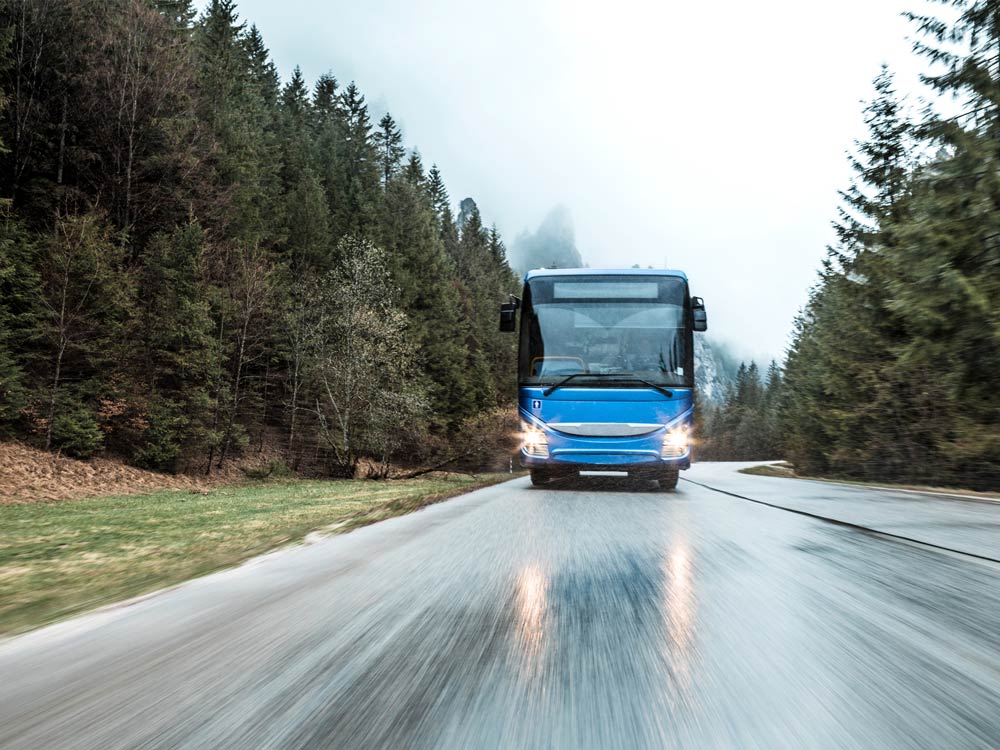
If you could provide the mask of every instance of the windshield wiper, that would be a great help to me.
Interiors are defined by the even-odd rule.
[[[669,398],[673,396],[672,392],[666,389],[661,386],[639,377],[632,373],[608,373],[604,374],[594,373],[575,373],[568,376],[562,380],[548,387],[543,393],[544,396],[548,396],[556,390],[562,387],[575,378],[583,376],[598,378],[619,378],[624,377],[643,384],[661,393]]]
[[[595,373],[575,373],[569,375],[562,380],[550,386],[542,392],[544,396],[549,396],[553,392],[577,377],[585,376],[590,377],[595,377]]]
[[[616,373],[615,376],[620,377],[626,377],[631,380],[641,383],[663,394],[671,399],[673,395],[672,391],[668,390],[657,384],[637,376],[631,373]]]

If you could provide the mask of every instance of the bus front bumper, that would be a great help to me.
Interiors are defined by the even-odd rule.
[[[548,457],[532,455],[523,447],[520,452],[520,461],[523,468],[542,468],[563,469],[567,471],[625,471],[633,473],[653,472],[667,470],[681,470],[690,468],[690,449],[678,456],[663,457],[660,445],[646,448],[623,448],[607,446],[595,447],[577,447],[571,446],[557,447],[550,444]]]

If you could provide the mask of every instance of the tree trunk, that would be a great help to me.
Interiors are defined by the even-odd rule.
[[[60,295],[60,304],[57,327],[59,342],[55,365],[46,431],[46,438],[45,449],[50,450],[52,441],[53,424],[56,411],[63,359],[68,342],[67,329],[67,309],[69,288],[70,268],[71,264],[68,257],[63,257],[62,284]]]
[[[59,186],[63,184],[65,154],[66,134],[68,126],[67,120],[68,98],[64,93],[62,101],[61,119],[59,128],[60,136],[59,141],[58,158],[56,182]]]
[[[229,412],[225,434],[217,466],[221,468],[228,455],[232,442],[232,434],[235,426],[236,414],[238,409],[244,362],[246,339],[249,320],[245,317],[241,332],[235,374],[233,393],[233,397]]]
[[[56,413],[59,386],[60,382],[62,363],[66,346],[66,340],[64,335],[60,332],[60,344],[56,360],[47,424],[45,450],[51,449],[54,418]]]

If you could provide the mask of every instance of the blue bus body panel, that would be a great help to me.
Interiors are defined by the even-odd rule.
[[[681,426],[690,427],[693,410],[693,395],[690,388],[670,388],[671,398],[652,388],[602,388],[564,387],[544,396],[545,386],[519,388],[519,409],[521,418],[544,431],[549,447],[549,459],[528,456],[522,449],[521,458],[523,466],[536,467],[575,464],[608,467],[689,468],[690,454],[668,459],[660,458],[665,431]],[[650,432],[634,437],[596,437],[568,434],[559,430],[560,423],[656,425]]]

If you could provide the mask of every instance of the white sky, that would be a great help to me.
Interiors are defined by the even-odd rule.
[[[844,152],[864,133],[860,100],[871,98],[871,82],[883,61],[894,68],[901,91],[921,93],[916,76],[926,66],[910,52],[911,27],[899,13],[922,8],[921,0],[840,0],[834,4],[791,0],[720,0],[710,3],[668,1],[508,0],[475,3],[468,0],[370,0],[340,3],[315,0],[241,0],[240,17],[258,25],[284,78],[297,63],[310,83],[328,69],[344,84],[355,79],[378,117],[388,108],[403,130],[408,145],[418,145],[426,165],[438,163],[454,202],[473,195],[488,222],[495,221],[509,243],[524,228],[532,229],[555,204],[567,205],[575,222],[578,248],[590,266],[667,265],[687,271],[693,292],[707,299],[711,337],[729,343],[741,356],[780,356],[831,237],[837,194],[850,178]]]

